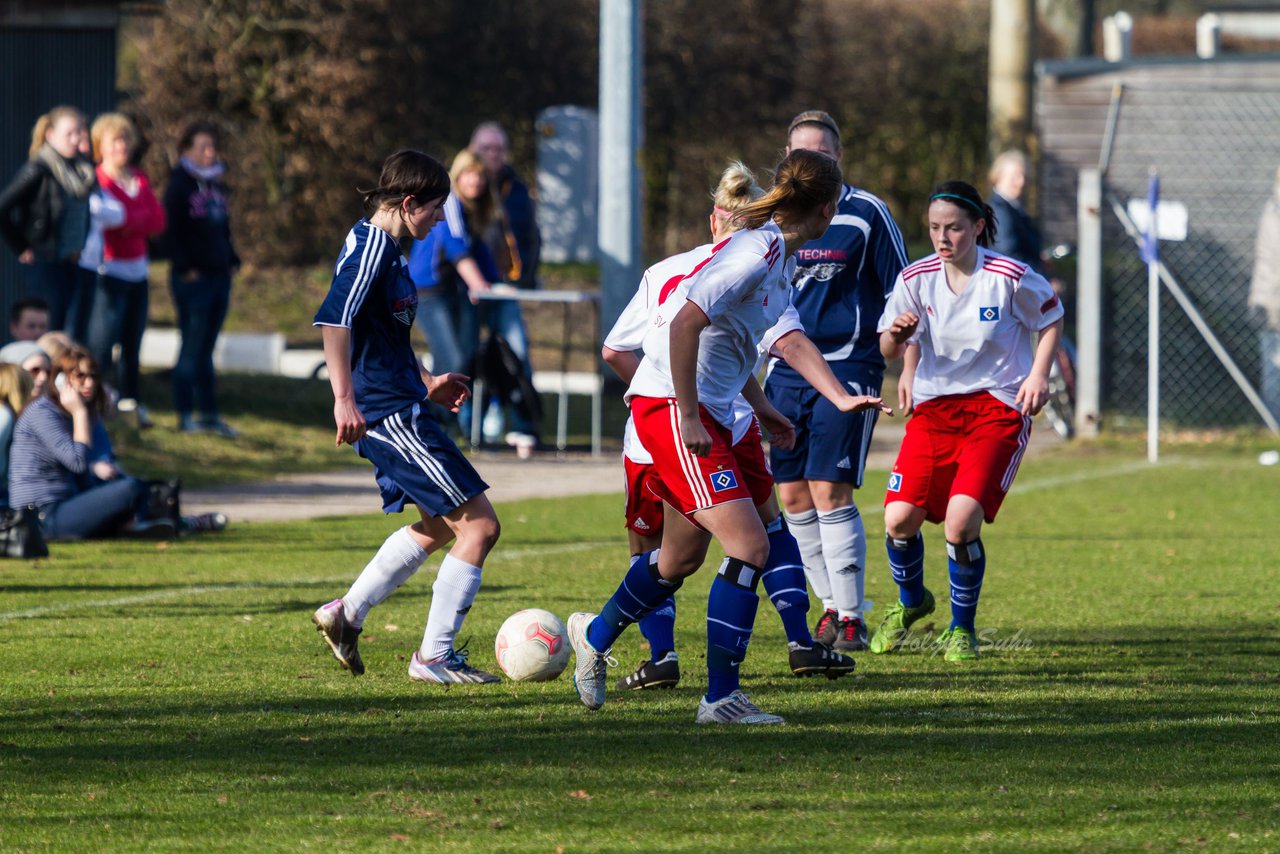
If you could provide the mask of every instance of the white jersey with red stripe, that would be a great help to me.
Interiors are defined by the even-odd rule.
[[[642,351],[645,337],[651,327],[664,285],[676,280],[676,285],[668,293],[665,303],[675,310],[686,301],[690,273],[709,257],[716,247],[711,244],[705,244],[687,252],[659,261],[646,271],[635,294],[605,338],[604,346],[617,352]],[[624,428],[623,455],[636,464],[652,464],[652,457],[644,447],[636,433],[633,420],[629,417]],[[733,440],[735,444],[744,438],[755,418],[754,411],[740,393],[733,402]],[[793,307],[789,307],[779,324],[781,331],[773,340],[790,331],[802,330],[800,319]],[[763,355],[758,359],[755,371],[759,370]]]
[[[641,344],[645,355],[625,396],[628,401],[637,396],[661,398],[676,396],[670,368],[669,324],[686,303],[693,302],[711,322],[700,336],[697,370],[698,399],[716,421],[728,427],[734,424],[734,401],[759,361],[784,334],[803,328],[790,302],[790,281],[795,265],[795,258],[785,258],[785,244],[779,228],[770,221],[757,229],[742,230],[712,247],[708,255],[684,273],[653,281],[658,287],[649,327]]]
[[[979,246],[974,272],[963,292],[956,294],[949,287],[942,259],[935,254],[909,265],[899,275],[877,328],[884,333],[898,315],[910,311],[921,319],[909,342],[920,345],[921,357],[913,385],[913,400],[918,404],[939,397],[986,390],[1011,407],[1032,366],[1034,357],[1033,335],[1063,318],[1063,308],[1048,281],[1021,262]]]

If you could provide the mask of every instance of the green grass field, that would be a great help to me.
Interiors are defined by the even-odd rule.
[[[764,604],[744,672],[745,687],[762,707],[787,717],[785,728],[696,728],[691,719],[706,678],[701,668],[706,569],[680,593],[684,682],[672,692],[612,697],[600,713],[586,712],[567,681],[444,689],[407,682],[404,668],[422,633],[435,560],[370,617],[361,645],[369,673],[357,680],[337,667],[308,620],[313,608],[341,593],[397,520],[374,515],[282,525],[239,525],[224,534],[168,544],[117,543],[59,546],[50,561],[0,564],[0,848],[5,851],[172,850],[477,851],[1117,850],[1195,848],[1253,851],[1280,850],[1280,526],[1275,523],[1280,470],[1257,466],[1255,450],[1202,448],[1149,468],[1132,445],[1067,449],[1027,461],[998,523],[984,532],[990,558],[978,626],[1001,645],[973,666],[957,667],[924,652],[860,658],[857,677],[833,682],[790,678],[779,621]],[[626,563],[617,497],[504,505],[504,534],[466,628],[477,665],[494,668],[492,640],[500,622],[519,607],[542,606],[561,615],[602,604]],[[862,498],[872,543],[868,591],[881,604],[895,595],[883,557],[876,511],[886,475],[873,473]],[[946,587],[941,534],[930,528],[927,582],[943,603]],[[633,629],[618,643],[619,676],[644,656]]]

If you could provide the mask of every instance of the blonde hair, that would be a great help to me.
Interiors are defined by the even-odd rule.
[[[19,415],[30,401],[34,391],[34,380],[28,372],[18,365],[4,363],[0,363],[0,403],[8,405],[15,415]]]
[[[98,116],[93,123],[90,131],[94,160],[100,163],[102,159],[102,143],[104,138],[108,136],[119,136],[124,138],[128,144],[131,152],[136,148],[138,141],[138,135],[135,125],[129,117],[121,113],[115,112],[109,112]]]
[[[38,118],[33,126],[31,144],[29,151],[29,158],[34,159],[45,144],[48,133],[62,119],[71,118],[84,125],[85,119],[83,113],[74,107],[61,105],[53,108]]]
[[[1014,165],[1020,166],[1025,173],[1028,169],[1028,159],[1022,151],[1010,149],[1000,153],[993,161],[988,174],[988,181],[993,186],[998,183],[1005,169]]]
[[[716,188],[712,194],[715,216],[725,223],[726,228],[732,231],[739,230],[745,226],[737,215],[746,205],[763,197],[765,191],[759,185],[752,171],[739,161],[731,161],[729,166],[725,169]]]
[[[472,233],[477,236],[486,229],[496,219],[501,218],[501,212],[494,186],[494,177],[489,172],[483,160],[469,149],[462,149],[455,157],[450,167],[449,174],[455,195],[468,215],[468,224]],[[477,170],[484,177],[486,189],[478,199],[466,199],[457,192],[457,183],[460,175]]]
[[[738,214],[745,228],[758,228],[778,213],[804,215],[817,210],[823,205],[835,203],[843,187],[843,177],[839,165],[832,158],[817,152],[799,149],[787,155],[780,163],[775,172],[773,186],[762,197],[739,208]]]
[[[52,330],[41,336],[36,343],[44,353],[48,355],[51,364],[57,361],[63,353],[76,344],[64,331]]]

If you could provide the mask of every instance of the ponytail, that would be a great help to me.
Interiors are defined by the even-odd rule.
[[[937,184],[929,196],[930,203],[936,200],[950,203],[965,211],[972,221],[982,220],[986,225],[977,236],[977,241],[980,246],[991,247],[997,233],[997,221],[992,207],[984,201],[976,189],[971,185],[963,181],[951,180]]]
[[[729,229],[740,230],[743,226],[739,213],[745,206],[761,198],[765,194],[751,170],[739,161],[732,161],[722,174],[719,182],[712,195],[714,215],[725,223]]]
[[[738,214],[745,227],[758,228],[779,213],[806,215],[826,204],[835,202],[843,186],[843,178],[839,165],[830,157],[813,151],[798,149],[787,155],[777,167],[772,188],[759,199],[740,208]]]

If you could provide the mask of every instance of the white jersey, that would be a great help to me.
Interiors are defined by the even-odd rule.
[[[884,333],[899,314],[909,311],[919,315],[920,323],[908,343],[920,344],[921,356],[912,391],[916,404],[944,396],[986,391],[1013,408],[1018,391],[1030,372],[1034,357],[1033,335],[1063,318],[1064,310],[1048,281],[1024,264],[980,246],[974,272],[964,291],[956,295],[948,285],[942,259],[935,254],[909,265],[899,275],[877,328]]]
[[[733,402],[760,360],[784,334],[803,328],[790,303],[790,281],[795,265],[794,258],[783,259],[786,248],[779,228],[770,221],[757,229],[742,230],[711,248],[709,255],[684,275],[671,277],[659,285],[649,327],[642,344],[645,356],[626,394],[626,401],[638,396],[661,398],[676,396],[670,369],[669,324],[688,301],[698,306],[711,323],[700,335],[696,377],[699,401],[717,422],[727,427],[734,423]]]
[[[716,247],[707,244],[664,260],[647,269],[636,292],[605,338],[604,346],[612,350],[625,352],[642,350],[645,337],[651,328],[665,285],[673,284],[667,291],[664,304],[677,311],[685,301],[691,276],[712,254]],[[633,420],[629,417],[624,428],[623,453],[626,458],[638,464],[652,464],[652,458],[635,431]],[[754,412],[740,392],[732,403],[733,419],[733,440],[735,444],[745,437],[755,418]],[[792,307],[783,315],[787,325],[782,333],[802,329],[799,318]],[[756,365],[757,372],[763,353]]]

